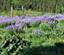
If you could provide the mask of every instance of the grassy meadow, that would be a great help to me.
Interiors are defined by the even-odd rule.
[[[64,53],[64,21],[62,20],[59,21],[56,22],[58,23],[54,23],[50,24],[48,22],[34,23],[30,24],[32,25],[25,26],[22,30],[18,31],[14,30],[16,29],[12,30],[7,30],[4,28],[10,24],[3,24],[5,25],[1,24],[0,25],[1,29],[0,27],[0,55],[37,55],[35,54],[40,55],[55,55],[53,54],[58,55],[64,55],[63,51]],[[36,12],[38,13],[35,12],[37,15],[40,14],[42,13]],[[30,11],[31,15],[33,12],[31,11]],[[27,11],[24,13],[28,12],[29,15],[29,11]]]

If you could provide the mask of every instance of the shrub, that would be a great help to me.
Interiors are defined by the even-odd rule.
[[[39,26],[40,29],[44,31],[50,30],[50,28],[48,24],[46,23],[41,23]]]

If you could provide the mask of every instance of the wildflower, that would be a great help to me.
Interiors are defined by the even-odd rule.
[[[33,30],[32,33],[36,36],[42,36],[43,32],[41,30],[37,29]]]

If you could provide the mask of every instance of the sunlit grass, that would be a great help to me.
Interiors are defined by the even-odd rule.
[[[23,10],[25,11],[19,10],[13,10],[13,11],[12,15],[14,16],[21,15],[19,16],[24,15],[25,15],[38,16],[43,15],[42,12],[39,12],[34,10],[28,9],[30,10]],[[11,16],[11,11],[2,11],[1,13],[0,11],[0,16]]]

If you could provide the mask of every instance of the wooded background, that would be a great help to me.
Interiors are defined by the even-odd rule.
[[[64,0],[0,0],[0,11],[7,10],[5,11],[10,11],[11,7],[12,4],[14,6],[12,7],[16,10],[22,10],[21,7],[24,6],[24,9],[28,10],[29,9],[39,11],[45,12],[49,12],[53,13],[51,12],[56,13],[63,13],[64,11]]]

